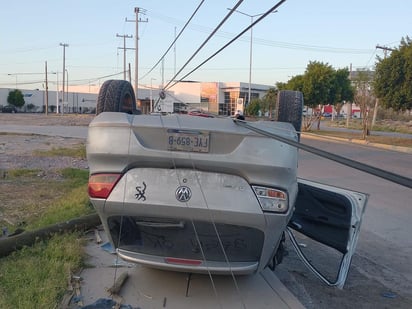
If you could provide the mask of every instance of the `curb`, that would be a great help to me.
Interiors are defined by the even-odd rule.
[[[330,136],[321,136],[311,133],[309,133],[301,132],[301,136],[305,138],[311,139],[322,140],[332,141],[344,143],[344,142],[358,144],[364,146],[368,146],[382,149],[391,150],[393,151],[405,153],[412,154],[412,148],[410,147],[406,147],[390,145],[375,143],[369,142],[364,140],[354,139],[348,139]]]

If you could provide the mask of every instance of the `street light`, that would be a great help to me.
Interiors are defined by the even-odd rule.
[[[16,91],[19,84],[18,81],[18,76],[40,75],[44,75],[44,72],[39,73],[35,72],[21,72],[19,73],[9,73],[6,75],[11,76],[15,76],[15,79]],[[20,85],[40,83],[42,82],[29,82],[23,83],[25,82],[20,81]]]
[[[253,27],[251,27],[250,30],[250,38],[249,57],[249,78],[248,97],[248,104],[250,104],[251,98],[251,85],[252,65],[252,53],[253,33]],[[254,18],[255,17],[262,15],[266,13],[263,13],[252,15],[242,12],[238,10],[233,10],[236,12],[243,15],[247,16],[251,18],[251,24],[253,24]],[[278,10],[271,12],[272,13],[276,13],[277,11]],[[227,8],[228,10],[232,10],[233,9]]]

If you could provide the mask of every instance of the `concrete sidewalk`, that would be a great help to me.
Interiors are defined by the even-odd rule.
[[[73,299],[70,308],[80,308],[94,303],[99,300],[112,298],[107,291],[123,273],[127,271],[128,277],[119,293],[123,305],[130,305],[126,308],[174,308],[178,309],[193,308],[292,308],[300,309],[304,307],[279,280],[271,270],[267,269],[263,273],[247,276],[238,276],[234,279],[230,276],[213,276],[213,285],[211,278],[207,275],[179,273],[153,269],[129,263],[117,258],[116,254],[106,251],[107,247],[104,233],[100,232],[104,246],[96,243],[92,236],[85,248],[88,258],[85,265],[93,266],[83,270],[80,275],[82,279],[80,291],[81,296],[75,298],[81,301],[81,305],[77,304],[73,305]]]
[[[412,148],[410,147],[406,147],[390,145],[383,144],[377,143],[373,143],[365,140],[355,139],[350,139],[331,136],[326,136],[318,135],[314,133],[302,132],[301,134],[302,138],[314,139],[331,141],[334,142],[348,143],[352,143],[360,145],[373,147],[383,149],[395,151],[405,153],[412,153]]]

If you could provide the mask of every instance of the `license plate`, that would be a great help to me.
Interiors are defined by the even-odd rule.
[[[167,132],[167,140],[168,150],[176,151],[199,152],[205,153],[209,152],[209,139],[210,135],[209,132],[201,131],[179,130],[169,129]]]

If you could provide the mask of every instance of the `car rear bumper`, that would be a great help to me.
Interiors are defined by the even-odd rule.
[[[206,261],[195,267],[192,265],[185,265],[177,262],[173,263],[172,262],[166,263],[164,257],[151,256],[121,249],[117,249],[117,254],[125,260],[136,263],[159,269],[169,270],[192,273],[201,273],[205,274],[209,273],[213,274],[222,275],[232,274],[239,275],[245,275],[257,272],[259,264],[258,262],[228,262],[223,267],[221,262],[211,261]]]
[[[290,206],[285,213],[271,213],[263,212],[251,187],[246,180],[239,176],[182,169],[180,170],[148,168],[136,168],[127,172],[117,184],[106,201],[91,199],[111,240],[120,256],[124,259],[158,268],[180,271],[202,273],[209,272],[219,274],[235,273],[240,274],[252,273],[266,266],[274,254],[291,214]],[[183,186],[190,189],[191,193],[190,199],[183,202],[178,200],[177,189]],[[291,187],[283,190],[292,193],[292,203],[297,188]]]

